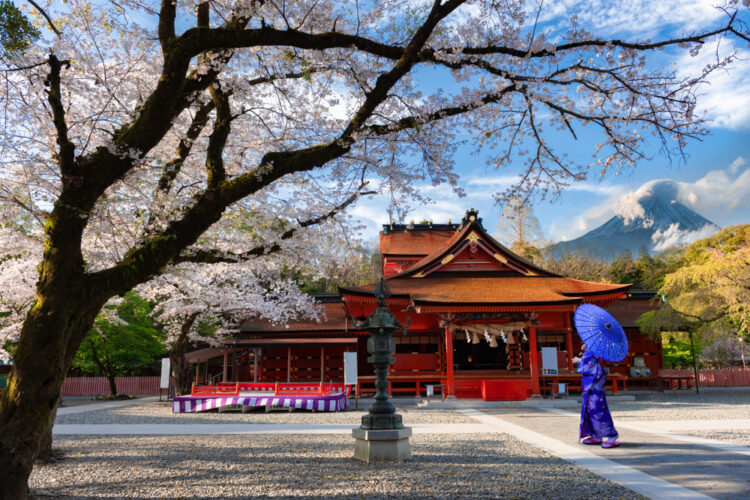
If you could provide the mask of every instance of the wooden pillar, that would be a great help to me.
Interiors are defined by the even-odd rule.
[[[199,378],[200,360],[196,361],[196,371],[194,384],[199,384]]]
[[[259,360],[259,348],[255,347],[254,350],[253,372],[253,382],[256,383],[258,382]]]
[[[325,380],[325,345],[321,346],[321,355],[320,353],[321,359],[320,370],[321,374],[320,375],[320,380],[322,384]]]
[[[446,357],[446,370],[447,386],[445,389],[445,397],[455,397],[454,380],[453,344],[453,333],[449,325],[446,325],[444,331],[445,335]]]
[[[222,378],[222,382],[227,382],[228,380],[228,352],[227,348],[223,348],[223,365]]]
[[[530,365],[531,381],[532,395],[540,395],[540,383],[539,379],[540,375],[540,370],[538,361],[537,344],[537,331],[536,326],[529,326],[529,355]]]
[[[287,373],[287,382],[291,382],[291,378],[292,360],[292,351],[291,347],[292,346],[288,347],[288,352]]]
[[[572,333],[571,323],[570,318],[570,313],[566,312],[564,314],[564,325],[566,328],[565,334],[565,338],[567,357],[568,370],[574,371],[573,356]]]

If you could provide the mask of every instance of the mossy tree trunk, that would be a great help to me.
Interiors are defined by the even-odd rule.
[[[0,465],[4,479],[0,483],[0,497],[18,499],[28,496],[27,481],[35,458],[51,447],[51,426],[59,399],[62,384],[71,364],[73,356],[104,302],[98,301],[74,301],[71,293],[57,294],[51,293],[46,296],[38,297],[36,303],[28,315],[14,359],[14,367],[8,386],[0,398]]]

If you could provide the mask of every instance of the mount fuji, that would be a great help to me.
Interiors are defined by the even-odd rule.
[[[721,228],[678,201],[680,197],[677,182],[670,180],[657,180],[647,184],[635,192],[620,198],[613,208],[616,215],[600,226],[575,239],[556,243],[547,247],[556,258],[566,253],[582,252],[590,256],[610,261],[624,252],[629,252],[635,256],[644,249],[652,255],[672,246],[688,244],[698,239],[708,237]]]

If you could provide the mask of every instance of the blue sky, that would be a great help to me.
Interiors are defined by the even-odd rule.
[[[739,58],[730,70],[712,76],[710,84],[701,88],[698,103],[700,112],[706,113],[710,135],[687,146],[688,159],[684,165],[672,164],[654,148],[649,159],[620,175],[573,185],[552,201],[537,202],[533,210],[540,222],[545,237],[550,241],[573,239],[594,228],[614,215],[613,207],[633,199],[639,188],[658,179],[676,180],[680,201],[721,227],[750,221],[750,49],[746,43],[735,46]],[[723,14],[712,7],[713,2],[694,0],[629,1],[625,0],[561,0],[555,2],[545,1],[542,17],[543,26],[551,32],[563,26],[569,16],[575,14],[583,26],[601,36],[631,40],[655,39],[681,35],[697,28],[707,22],[714,27],[723,23]],[[479,209],[486,228],[494,233],[501,212],[491,195],[503,190],[516,179],[517,172],[511,168],[500,170],[485,167],[485,158],[470,155],[468,149],[461,149],[456,157],[456,163],[467,198],[457,198],[447,186],[425,186],[423,190],[436,202],[432,205],[414,206],[407,219],[430,219],[437,223],[459,219],[470,206]],[[380,225],[387,222],[383,197],[360,201],[352,213],[368,227],[362,235],[369,240],[375,238]],[[712,56],[712,47],[707,47],[696,57],[669,51],[657,53],[652,63],[667,64],[675,62],[678,72],[693,72],[705,65]],[[581,162],[589,162],[592,143],[581,148]],[[730,45],[725,42],[721,50],[731,50]],[[561,136],[558,141],[572,140]],[[746,9],[741,14],[748,19]],[[592,172],[591,179],[599,176]]]

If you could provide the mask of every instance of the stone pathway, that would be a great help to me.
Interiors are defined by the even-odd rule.
[[[59,407],[57,410],[57,416],[61,416],[103,410],[108,410],[123,407],[142,404],[151,401],[156,401],[157,397],[140,397],[132,399],[117,401],[107,401],[95,403],[85,404],[67,407]]]
[[[520,410],[499,409],[465,410],[459,411],[501,431],[509,433],[516,437],[555,455],[587,468],[597,474],[651,498],[699,498],[744,499],[750,498],[750,448],[664,431],[661,422],[643,422],[614,422],[620,433],[621,447],[603,450],[600,446],[585,446],[577,443],[579,419],[577,413],[555,410],[531,409]],[[746,426],[746,419],[716,421],[720,428],[732,428],[734,424]],[[681,422],[673,422],[673,427],[679,429]],[[686,427],[691,428],[695,423],[687,423]]]

